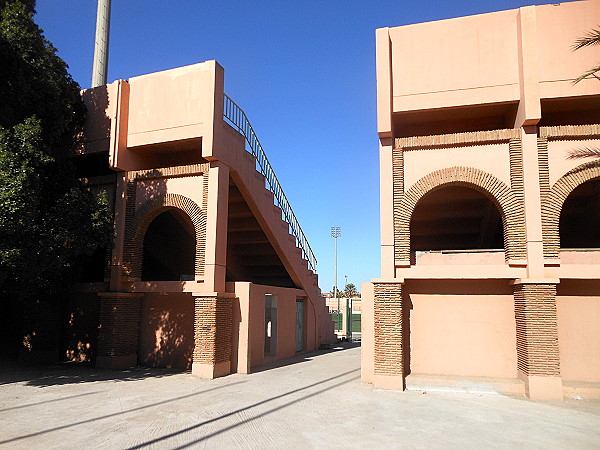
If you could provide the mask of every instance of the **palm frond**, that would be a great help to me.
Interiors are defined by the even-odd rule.
[[[600,28],[596,29],[589,30],[587,34],[577,39],[572,46],[572,50],[577,50],[584,47],[595,45],[600,45]]]
[[[582,148],[570,150],[567,159],[578,159],[590,157],[600,158],[600,147],[584,147]]]
[[[592,77],[596,78],[600,80],[600,79],[597,74],[595,73],[600,72],[600,66],[597,66],[590,69],[572,81],[572,84],[576,84],[583,80],[587,78]]]

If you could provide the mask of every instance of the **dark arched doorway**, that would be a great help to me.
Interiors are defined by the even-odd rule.
[[[565,201],[562,208],[559,225],[560,243],[560,248],[600,248],[600,178],[583,183],[572,191]]]
[[[418,203],[413,212],[410,223],[411,251],[471,250],[476,249],[483,249],[496,250],[504,248],[503,229],[502,217],[496,205],[488,197],[476,190],[469,187],[450,185],[438,189],[425,195]]]
[[[143,249],[142,272],[141,281],[182,281],[194,279],[196,244],[195,230],[192,222],[186,214],[177,209],[170,209],[158,215],[150,224],[144,236]]]

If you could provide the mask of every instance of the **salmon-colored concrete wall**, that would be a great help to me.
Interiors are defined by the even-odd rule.
[[[578,294],[572,296],[557,296],[558,335],[560,352],[561,376],[566,381],[592,382],[600,383],[600,296],[596,295],[583,296]]]
[[[232,370],[242,373],[248,373],[252,367],[259,366],[269,361],[290,358],[296,354],[296,299],[301,298],[305,301],[305,351],[314,351],[316,347],[317,317],[311,304],[302,290],[260,285],[245,282],[227,283],[227,289],[234,289],[237,299],[234,303],[232,345],[232,351],[235,355],[232,362]],[[264,349],[265,341],[265,294],[271,294],[276,297],[277,307],[277,333],[276,354],[274,358],[265,355]]]
[[[588,139],[584,140],[553,140],[548,142],[549,177],[551,186],[567,172],[584,163],[591,161],[593,160],[589,158],[569,158],[571,152],[586,148],[600,148],[600,139]],[[600,99],[598,103],[600,106]]]
[[[408,294],[412,305],[410,313],[410,373],[467,376],[481,376],[505,378],[516,378],[517,373],[516,356],[516,337],[513,296],[509,295],[458,295]]]
[[[211,61],[156,73],[134,77],[129,80],[130,92],[127,147],[133,147],[151,144],[196,138],[207,135],[212,135],[214,104],[211,100],[215,95],[214,61]]]
[[[361,335],[361,381],[365,383],[374,383],[375,376],[374,371],[374,285],[371,283],[363,283],[361,287],[362,299]]]
[[[186,369],[191,368],[194,339],[194,300],[190,293],[145,293],[141,307],[138,360],[140,364],[152,367],[162,367]]]
[[[518,60],[517,9],[501,12],[412,25],[390,29],[393,73],[393,111],[406,111],[484,103],[502,102],[519,99],[519,66],[511,62]]]
[[[454,166],[467,166],[477,168],[491,174],[508,185],[510,185],[510,171],[509,148],[507,143],[502,144],[470,146],[449,148],[438,148],[429,150],[405,151],[403,156],[404,160],[404,174],[405,190],[409,189],[416,182],[424,176],[434,171],[447,168],[450,160]]]
[[[593,78],[573,87],[570,81],[591,67],[600,56],[600,49],[591,47],[573,53],[571,46],[576,39],[596,26],[600,11],[600,1],[581,1],[529,7],[474,16],[417,24],[389,29],[389,40],[386,33],[378,33],[378,77],[381,83],[386,81],[384,47],[391,47],[391,91],[393,100],[393,111],[397,112],[479,104],[499,103],[520,100],[527,111],[520,110],[518,122],[522,123],[532,119],[539,120],[539,98],[553,98],[597,94],[597,86]],[[384,104],[388,94],[388,89],[378,88],[378,96]],[[389,117],[382,111],[382,117]]]
[[[541,98],[566,97],[577,95],[598,94],[597,80],[593,79],[585,80],[574,86],[570,81],[595,65],[600,59],[600,50],[597,45],[575,51],[570,48],[574,42],[590,30],[597,28],[600,19],[600,2],[596,0],[589,1],[563,2],[556,5],[535,6],[537,25],[537,41],[539,48],[539,64],[540,92]]]
[[[111,132],[111,121],[116,117],[117,111],[117,82],[86,90],[82,92],[82,96],[87,109],[86,122],[84,128],[84,143],[85,153],[91,153],[101,151],[109,151],[109,143]]]
[[[138,180],[136,184],[136,209],[145,203],[167,193],[182,195],[192,200],[201,208],[206,207],[203,203],[204,198],[203,191],[203,176],[190,176],[178,178],[155,178],[144,180]]]

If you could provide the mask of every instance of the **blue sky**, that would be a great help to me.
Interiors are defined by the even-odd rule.
[[[246,112],[271,162],[319,262],[320,286],[325,293],[333,286],[333,240],[330,236],[330,226],[341,226],[343,235],[338,241],[338,285],[343,286],[346,278],[356,285],[380,276],[378,140],[376,130],[375,29],[508,9],[545,2],[502,0],[359,1],[351,0],[258,1],[142,0],[113,0],[108,77],[109,82],[143,74],[215,59],[225,68],[225,90]],[[96,0],[38,0],[36,21],[67,63],[74,79],[85,89],[90,86],[95,28]]]

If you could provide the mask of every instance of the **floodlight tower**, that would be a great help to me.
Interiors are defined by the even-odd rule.
[[[334,295],[338,300],[338,313],[340,310],[340,306],[338,294],[337,283],[337,240],[341,235],[341,227],[331,227],[331,237],[334,238]]]
[[[100,86],[107,83],[108,54],[109,42],[110,16],[111,4],[111,0],[98,0],[97,16],[95,42],[93,66],[92,79],[92,87]]]

